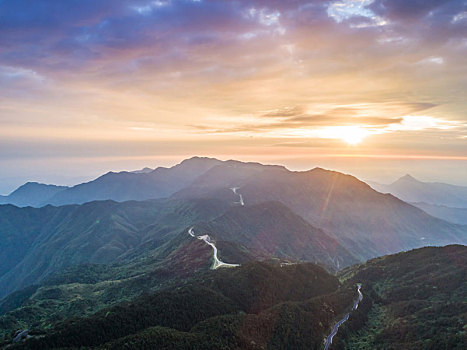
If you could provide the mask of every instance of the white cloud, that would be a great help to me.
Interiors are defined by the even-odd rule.
[[[340,1],[332,2],[329,6],[327,10],[328,16],[333,18],[337,22],[341,22],[346,19],[356,16],[360,16],[364,17],[371,18],[375,17],[375,13],[366,7],[372,3],[373,3],[373,0],[344,0]]]
[[[0,66],[0,80],[3,76],[4,79],[11,80],[26,79],[35,81],[39,82],[43,82],[47,79],[45,77],[37,73],[36,71],[29,69],[18,67],[4,66]]]
[[[172,0],[155,0],[157,1],[152,1],[147,4],[148,5],[140,6],[134,6],[133,9],[137,12],[142,15],[146,15],[149,14],[155,9],[163,7],[170,5],[171,1]]]
[[[443,57],[433,56],[426,58],[421,60],[416,63],[419,64],[436,64],[440,65],[444,64],[444,60]]]
[[[416,131],[428,129],[435,129],[446,130],[462,126],[462,124],[456,121],[449,121],[444,119],[427,116],[403,116],[401,122],[396,124],[392,124],[385,129],[391,131]]]
[[[463,21],[467,19],[467,11],[464,11],[460,13],[456,15],[455,15],[451,21],[451,23],[455,23]]]
[[[281,35],[284,35],[286,31],[285,27],[282,26],[280,22],[281,12],[277,10],[271,11],[265,8],[259,9],[252,7],[244,12],[244,17],[255,20],[260,24],[264,26],[274,28],[273,33]]]

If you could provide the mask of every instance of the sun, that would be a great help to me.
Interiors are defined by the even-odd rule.
[[[370,133],[370,131],[360,126],[331,126],[323,129],[322,132],[322,137],[326,138],[335,139],[339,139],[343,141],[349,145],[354,146],[360,144]]]
[[[352,127],[347,130],[347,131],[341,138],[343,141],[352,146],[360,144],[363,140],[368,134],[367,130],[363,129],[359,127]]]

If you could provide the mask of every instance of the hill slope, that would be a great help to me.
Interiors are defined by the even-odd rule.
[[[226,213],[206,224],[196,225],[195,230],[200,230],[200,233],[208,232],[210,236],[216,240],[237,242],[253,252],[258,251],[265,255],[294,261],[301,260],[328,265],[336,269],[356,263],[357,259],[348,251],[340,245],[336,238],[311,225],[280,202],[266,202],[249,206],[236,206],[230,209]]]
[[[359,310],[340,331],[335,349],[400,349],[413,350],[464,349],[467,345],[467,331],[465,327],[467,316],[467,246],[447,246],[441,248],[429,247],[372,260],[363,265],[350,268],[342,272],[341,277],[351,284],[357,281],[363,284],[364,299]]]
[[[251,263],[239,268],[213,271],[176,288],[161,291],[139,298],[128,304],[124,304],[103,310],[88,318],[67,321],[59,324],[43,338],[31,339],[24,344],[25,348],[33,349],[48,348],[67,348],[84,346],[91,348],[107,348],[210,349],[221,349],[244,348],[259,349],[267,345],[271,340],[278,343],[275,348],[283,347],[290,343],[296,333],[300,331],[307,335],[306,339],[299,339],[300,344],[315,348],[319,345],[334,316],[343,310],[351,300],[351,294],[341,291],[342,298],[337,298],[334,294],[339,284],[337,279],[318,266],[305,264],[281,267],[262,263]],[[295,329],[295,321],[283,317],[290,311],[299,312],[291,317],[299,315],[310,321],[302,324],[299,329]],[[301,311],[295,308],[300,305]]]
[[[47,330],[32,329],[33,338],[15,347],[24,349],[63,348],[120,349],[124,348],[141,349],[155,348],[160,349],[323,349],[323,340],[330,332],[334,324],[350,311],[349,318],[340,327],[331,344],[331,350],[356,349],[396,349],[409,350],[464,349],[466,345],[467,295],[467,246],[447,246],[424,248],[375,259],[363,264],[350,267],[339,274],[340,281],[318,266],[310,264],[300,264],[285,266],[273,262],[265,263],[251,262],[240,267],[202,273],[189,280],[98,312],[90,317],[66,320],[57,323]],[[355,286],[359,282],[363,297],[356,310],[351,311],[357,295]],[[6,338],[6,342],[11,341],[11,336]]]
[[[441,205],[427,204],[428,203],[419,202],[417,203],[411,203],[411,204],[424,211],[430,215],[437,218],[456,224],[463,225],[467,225],[467,208],[454,208]]]
[[[9,205],[0,207],[0,239],[4,242],[0,247],[0,298],[18,288],[39,282],[51,274],[71,266],[86,263],[108,264],[123,259],[133,251],[138,249],[138,257],[142,258],[156,248],[169,240],[182,229],[193,222],[210,219],[219,215],[226,210],[226,204],[218,201],[191,200],[187,201],[154,201],[118,203],[110,201],[94,202],[84,204],[59,207],[48,206],[41,208],[19,208]]]
[[[246,204],[257,204],[269,201],[279,201],[313,225],[333,234],[345,248],[363,259],[428,245],[439,245],[467,242],[467,227],[451,224],[433,217],[391,195],[379,193],[366,184],[351,176],[318,168],[304,172],[293,172],[277,167],[250,168],[247,164],[232,164],[224,163],[211,169],[197,179],[191,186],[174,194],[173,198],[212,197],[217,198],[229,196],[234,199],[234,194],[228,192],[228,187],[238,187],[237,193],[241,193]],[[241,172],[241,176],[236,175],[243,166],[247,172]],[[214,177],[217,181],[209,181]]]

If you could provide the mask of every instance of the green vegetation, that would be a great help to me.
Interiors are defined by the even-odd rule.
[[[191,341],[199,348],[231,349],[236,347],[256,349],[267,347],[278,349],[291,344],[302,347],[318,348],[334,318],[345,311],[352,302],[354,291],[345,288],[337,291],[339,281],[319,266],[308,264],[300,264],[281,267],[277,264],[254,262],[238,268],[213,271],[203,274],[192,281],[180,283],[176,286],[140,297],[131,302],[104,309],[87,318],[66,320],[59,323],[42,337],[36,337],[18,346],[29,349],[88,347],[99,348],[149,348],[156,345],[163,349],[180,348],[191,349]]]
[[[22,307],[9,311],[1,318],[5,344],[11,343],[12,329],[31,327],[30,323],[6,324],[14,315],[23,320],[34,314],[49,323],[38,323],[31,329],[33,338],[12,348],[36,349],[71,348],[120,349],[323,349],[323,340],[337,320],[350,310],[356,297],[355,283],[361,283],[364,296],[357,310],[351,312],[350,317],[340,328],[332,344],[331,350],[358,349],[413,349],[417,350],[462,349],[466,347],[467,291],[466,280],[467,246],[449,246],[441,248],[425,248],[375,259],[363,264],[345,269],[339,275],[339,279],[317,265],[303,263],[283,266],[276,260],[245,263],[242,267],[212,271],[199,270],[191,279],[163,279],[167,276],[155,274],[151,282],[146,275],[126,281],[115,282],[115,290],[107,286],[100,291],[96,289],[88,297],[80,297],[91,292],[85,288],[97,288],[109,282],[100,282],[93,284],[72,283],[61,285],[45,285],[13,294],[3,301],[2,308],[14,307],[24,302]],[[92,272],[101,274],[114,273],[99,267],[88,266],[78,278],[94,282]],[[61,303],[64,310],[61,317],[52,318],[46,306]],[[79,300],[85,305],[87,317],[68,317],[83,314],[83,310],[76,312],[71,309],[80,307]],[[73,281],[69,271],[51,281]],[[73,300],[70,295],[73,291],[82,293]],[[206,248],[200,241],[192,240],[193,244]],[[136,290],[146,290],[144,295],[137,294]],[[129,288],[135,283],[134,295]],[[32,298],[26,298],[29,292],[34,294]],[[113,300],[121,301],[111,307]],[[87,305],[94,299],[97,304]],[[36,304],[30,305],[32,299]]]
[[[18,208],[10,205],[0,206],[0,239],[2,243],[0,250],[0,298],[18,289],[42,282],[54,274],[76,265],[89,264],[133,264],[153,256],[154,250],[171,240],[189,225],[200,220],[209,220],[221,215],[230,204],[219,200],[192,199],[194,200],[173,200],[117,203],[110,201],[88,203],[80,206],[76,205],[57,207],[48,206],[41,208]],[[126,278],[136,274],[127,274],[123,276],[101,275],[105,280]],[[80,279],[80,282],[88,283],[96,281]],[[74,270],[68,277],[77,278]],[[136,269],[135,273],[142,273],[141,269]],[[89,272],[95,277],[95,272]]]
[[[11,205],[0,205],[0,323],[0,338],[9,343],[15,330],[28,328],[37,336],[29,344],[72,347],[81,345],[79,331],[93,336],[92,347],[146,346],[169,347],[170,342],[181,348],[187,344],[208,348],[215,338],[225,348],[319,348],[331,325],[349,310],[356,295],[355,284],[362,283],[365,297],[339,332],[332,347],[345,349],[374,348],[390,349],[395,343],[399,348],[432,349],[465,345],[465,247],[430,248],[376,259],[340,272],[337,279],[318,267],[302,263],[313,262],[333,272],[367,258],[429,244],[465,243],[466,227],[438,220],[392,196],[379,193],[354,177],[317,168],[306,172],[291,172],[281,167],[257,164],[194,158],[170,169],[159,169],[146,175],[125,173],[105,175],[95,181],[59,192],[79,202],[91,196],[117,196],[119,200],[149,195],[137,186],[140,181],[149,189],[157,179],[156,193],[172,194],[170,198],[118,203],[110,200],[58,207],[18,208]],[[192,225],[197,235],[208,233],[218,249],[218,257],[225,262],[242,264],[241,268],[208,272],[212,262],[212,248],[187,233]],[[169,315],[158,309],[158,315],[149,314],[146,306],[161,299],[165,295]],[[217,300],[212,309],[199,309],[205,302],[203,294]],[[241,206],[231,188],[237,185],[247,205]],[[296,264],[280,268],[281,260]],[[179,309],[181,304],[190,307],[188,313]],[[183,301],[190,298],[198,304],[192,305]],[[87,321],[95,328],[90,330]]]
[[[424,248],[405,253],[375,259],[361,266],[350,268],[342,272],[341,277],[349,283],[363,280],[365,297],[362,306],[368,309],[367,315],[361,319],[353,317],[344,325],[340,331],[336,349],[409,349],[414,350],[463,349],[467,348],[467,331],[465,327],[467,319],[467,268],[467,248],[463,246],[448,246],[443,248]]]

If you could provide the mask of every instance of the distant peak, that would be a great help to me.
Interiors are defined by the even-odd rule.
[[[29,181],[22,185],[17,188],[17,190],[22,189],[34,187],[43,187],[56,186],[54,185],[50,185],[37,182]]]
[[[131,173],[136,174],[140,174],[149,173],[153,171],[155,169],[152,169],[148,167],[144,167],[143,169],[135,170],[136,171],[131,171]]]
[[[207,157],[198,156],[194,156],[192,157],[184,160],[180,163],[194,162],[201,161],[215,161],[219,162],[219,160],[215,158]]]
[[[44,184],[37,182],[33,181],[29,181],[27,182],[23,185],[21,186],[33,186],[40,185],[44,185]]]
[[[418,182],[418,180],[414,178],[414,177],[409,174],[407,174],[403,176],[398,180],[411,181]]]

